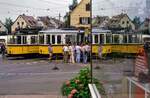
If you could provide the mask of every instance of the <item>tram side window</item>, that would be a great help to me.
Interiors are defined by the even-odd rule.
[[[114,35],[114,43],[119,43],[119,35]]]
[[[42,36],[39,36],[39,42],[40,44],[44,44],[44,35],[40,35]]]
[[[98,42],[98,35],[95,35],[94,38],[95,39],[94,42],[96,45]]]
[[[132,43],[132,35],[129,35],[128,38],[128,42],[131,43]]]
[[[104,43],[104,34],[100,34],[100,43]]]
[[[46,43],[49,44],[50,44],[50,35],[47,35],[46,38]]]
[[[23,36],[23,44],[27,44],[27,37],[25,36]]]
[[[66,44],[71,43],[69,42],[73,43],[76,42],[76,38],[75,35],[66,35],[65,40]]]
[[[21,44],[21,36],[17,36],[17,44]]]
[[[52,35],[52,44],[55,44],[55,35]]]
[[[32,36],[31,39],[31,44],[37,44],[37,37],[36,36]]]
[[[57,38],[57,44],[61,44],[61,35],[58,35]]]
[[[111,39],[112,41],[112,36],[110,34],[106,34],[106,43],[111,43],[112,42]]]
[[[127,43],[127,35],[124,35],[123,38],[123,43]]]

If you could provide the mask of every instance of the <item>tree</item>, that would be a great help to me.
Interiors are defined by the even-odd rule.
[[[64,17],[64,26],[65,28],[69,28],[70,26],[70,16],[68,12],[67,12],[65,16]]]
[[[69,7],[70,12],[71,11],[78,5],[78,1],[77,0],[73,0],[71,5]]]
[[[133,20],[134,26],[135,24],[135,29],[138,29],[140,27],[141,23],[140,17],[136,16],[135,17]]]
[[[10,17],[5,19],[5,24],[4,24],[8,31],[8,34],[11,34],[11,27],[13,23],[12,19]]]

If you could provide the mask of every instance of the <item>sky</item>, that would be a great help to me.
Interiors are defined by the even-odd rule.
[[[5,20],[5,18],[10,17],[14,20],[16,19],[18,15],[23,14],[30,15],[35,17],[40,16],[47,16],[54,17],[58,19],[59,13],[60,13],[62,17],[64,16],[67,11],[68,13],[68,7],[72,2],[72,0],[0,0],[0,19],[3,23]],[[119,14],[123,12],[126,13],[128,13],[131,18],[135,17],[136,16],[140,16],[144,18],[145,2],[145,0],[93,0],[92,6],[93,12],[93,16],[99,15],[102,16],[111,16]],[[77,1],[80,2],[80,0]]]

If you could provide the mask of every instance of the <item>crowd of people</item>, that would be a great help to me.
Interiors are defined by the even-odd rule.
[[[89,45],[87,44],[67,44],[69,45],[65,45],[63,48],[64,62],[66,63],[70,62],[68,63],[76,63],[74,62],[79,63],[82,61],[83,63],[87,63],[88,61],[89,56],[90,58],[90,49],[91,49]]]
[[[77,43],[73,44],[69,43],[71,44],[64,45],[62,49],[63,49],[63,61],[66,63],[81,63],[81,62],[86,64],[90,59],[90,54],[91,48],[89,44],[81,44]],[[49,54],[49,58],[51,61],[52,57],[53,51],[52,49],[52,45],[50,43],[48,47]],[[100,43],[98,50],[98,55],[101,60],[102,57],[102,46]]]

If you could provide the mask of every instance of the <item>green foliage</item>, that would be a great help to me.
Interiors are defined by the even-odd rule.
[[[8,34],[12,33],[11,32],[11,27],[13,23],[12,19],[10,18],[6,18],[5,20],[5,24],[4,24],[8,31]]]
[[[133,22],[135,25],[135,29],[138,29],[140,27],[141,23],[140,17],[135,16],[134,20],[133,18]]]
[[[88,83],[89,84],[91,79],[90,72],[89,68],[83,68],[85,69],[81,69],[78,75],[74,78],[69,81],[67,81],[63,84],[61,89],[62,95],[67,96],[71,95],[73,96],[69,98],[90,98],[90,92],[88,87]],[[98,82],[100,81],[94,78],[93,79],[93,83],[96,84],[97,87],[100,93],[101,94],[105,94],[105,91],[103,86],[102,83]]]

